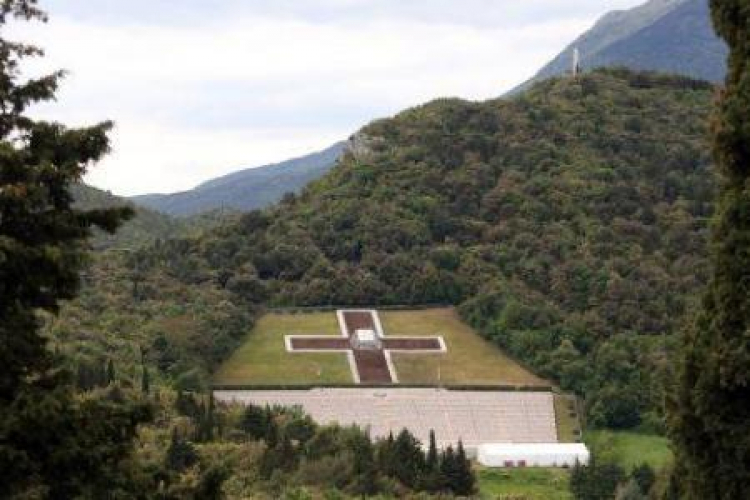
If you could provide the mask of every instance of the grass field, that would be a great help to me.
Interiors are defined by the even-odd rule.
[[[488,384],[545,384],[545,381],[539,378],[508,357],[495,346],[481,337],[472,329],[461,321],[454,309],[450,308],[437,309],[406,311],[389,311],[379,312],[385,335],[402,336],[442,336],[446,342],[447,353],[443,355],[426,355],[403,353],[391,353],[401,383]]]
[[[575,442],[580,439],[580,434],[575,434],[577,430],[580,433],[580,422],[577,414],[574,414],[577,407],[575,403],[575,396],[562,395],[556,394],[554,397],[554,402],[558,439],[559,442],[568,443]]]
[[[391,311],[379,312],[386,336],[425,336],[442,335],[449,351],[443,355],[394,353],[393,360],[400,382],[407,384],[517,384],[546,384],[546,382],[525,369],[507,356],[495,346],[484,340],[460,320],[453,308],[406,311]],[[340,335],[335,312],[323,313],[285,314],[270,313],[260,319],[243,344],[220,368],[215,375],[214,383],[224,385],[325,384],[349,384],[353,381],[345,355],[336,353],[286,353],[283,335]]]
[[[219,369],[214,378],[214,383],[231,385],[238,384],[342,384],[351,383],[352,379],[350,369],[345,355],[336,353],[318,353],[290,354],[285,351],[284,336],[290,334],[336,335],[340,331],[335,313],[291,314],[267,314],[260,319],[245,341]]]
[[[633,432],[615,431],[601,430],[603,431],[589,431],[585,433],[584,440],[596,457],[611,460],[618,464],[628,471],[639,465],[646,463],[657,469],[661,468],[669,464],[673,458],[668,439],[664,437]]]
[[[538,468],[516,469],[497,469],[479,468],[477,473],[481,498],[497,500],[569,500],[573,498],[569,488],[569,482],[570,472],[564,469],[546,469]]]

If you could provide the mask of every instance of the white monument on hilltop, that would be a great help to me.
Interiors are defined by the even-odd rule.
[[[381,343],[379,338],[375,331],[371,329],[357,329],[352,338],[352,346],[356,349],[381,349]]]
[[[572,70],[572,74],[575,78],[581,73],[580,54],[579,49],[576,47],[573,52]]]

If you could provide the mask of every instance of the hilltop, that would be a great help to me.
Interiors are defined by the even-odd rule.
[[[613,11],[602,17],[591,29],[580,36],[541,69],[532,79],[518,87],[514,92],[528,87],[532,83],[570,72],[574,51],[578,47],[581,57],[582,69],[623,66],[637,70],[651,70],[684,75],[714,82],[722,82],[726,74],[726,61],[728,50],[725,43],[715,33],[711,23],[708,0],[651,0],[642,5],[626,11]]]

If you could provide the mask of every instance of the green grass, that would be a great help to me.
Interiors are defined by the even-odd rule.
[[[577,411],[575,401],[575,396],[561,395],[556,394],[554,397],[554,405],[556,418],[558,441],[565,443],[575,442],[580,439],[580,435],[574,434],[576,430],[580,431],[580,421],[576,412],[576,416],[572,416],[572,413]]]
[[[267,314],[260,319],[245,341],[219,369],[214,377],[214,383],[230,385],[253,384],[308,384],[312,383],[329,384],[346,384],[352,382],[351,373],[345,355],[336,353],[308,353],[290,354],[285,351],[284,336],[289,334],[336,335],[339,329],[335,313],[310,313],[308,314]]]
[[[602,431],[589,431],[585,433],[584,440],[598,460],[612,460],[628,471],[637,466],[646,463],[654,468],[659,469],[669,464],[673,458],[668,439],[664,437],[633,432],[600,430]]]
[[[379,312],[386,335],[430,336],[443,335],[448,351],[444,354],[415,354],[393,353],[393,361],[401,383],[437,385],[441,382],[445,384],[545,384],[545,382],[508,357],[494,345],[484,340],[460,320],[453,308]],[[325,335],[339,335],[339,328],[335,312],[284,314],[271,313],[262,317],[245,341],[221,367],[214,376],[214,383],[222,385],[331,384],[352,384],[353,381],[345,355],[337,353],[286,353],[283,335],[296,334]]]
[[[483,339],[471,328],[462,322],[453,308],[404,311],[387,311],[379,312],[385,335],[424,336],[442,336],[447,345],[447,353],[434,355],[399,353],[393,353],[392,358],[401,383],[429,384],[546,384],[546,382],[533,374],[507,356],[493,344]]]
[[[569,489],[569,471],[564,469],[548,469],[538,468],[516,469],[498,469],[480,468],[477,472],[481,498],[496,500],[569,500],[573,498]]]

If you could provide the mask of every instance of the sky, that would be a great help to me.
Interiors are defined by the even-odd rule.
[[[609,10],[634,7],[644,0],[62,0],[39,0],[50,16],[50,22],[10,26],[9,36],[40,44],[47,56],[26,66],[28,76],[59,68],[69,71],[55,101],[34,108],[33,115],[78,127],[112,119],[112,153],[90,169],[86,182],[120,195],[188,190],[203,181],[243,168],[264,165],[314,152],[348,137],[369,122],[442,96],[479,100],[497,97],[526,79]]]

